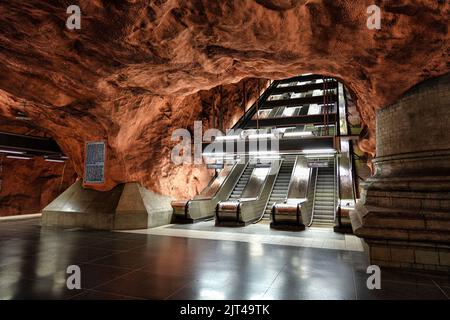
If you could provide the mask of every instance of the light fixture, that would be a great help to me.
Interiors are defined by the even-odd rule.
[[[0,153],[4,153],[17,154],[25,154],[25,152],[21,151],[16,151],[10,150],[0,149]]]
[[[54,159],[46,158],[45,161],[49,162],[64,163],[65,161],[61,159]]]
[[[232,160],[238,155],[228,153],[218,152],[209,152],[205,153],[202,153],[202,156],[209,158],[220,158],[226,160]]]
[[[248,138],[250,139],[254,139],[271,138],[275,138],[275,135],[272,133],[266,133],[262,134],[252,134],[248,135]]]
[[[257,159],[268,160],[280,160],[281,158],[280,156],[274,155],[269,155],[267,156],[258,156],[254,157]]]
[[[269,155],[274,155],[278,152],[274,151],[250,151],[249,154],[250,155],[260,156]]]
[[[313,136],[313,133],[310,131],[301,131],[299,132],[288,132],[283,134],[283,137],[300,137],[309,136]]]
[[[238,135],[230,135],[228,136],[219,136],[214,139],[217,141],[232,140],[236,140],[240,138],[240,136]]]
[[[335,153],[335,149],[327,148],[329,149],[310,149],[302,150],[302,153],[307,154],[314,154],[331,153]]]
[[[20,111],[17,111],[15,117],[16,120],[29,121],[32,119],[29,117],[24,113]]]
[[[32,157],[20,156],[11,156],[7,155],[6,158],[13,159],[29,160],[33,158]]]
[[[226,155],[226,154],[222,152],[223,153],[216,152],[218,153],[212,152],[208,152],[206,153],[202,153],[202,156],[209,157],[221,157],[225,155]]]

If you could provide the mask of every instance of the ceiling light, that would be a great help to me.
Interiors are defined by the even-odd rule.
[[[46,158],[45,161],[50,162],[64,163],[65,161],[61,159],[52,159]]]
[[[0,149],[0,153],[4,153],[17,154],[25,154],[25,152],[21,151],[5,150],[7,149]]]
[[[20,156],[6,156],[6,158],[12,159],[16,159],[27,160],[32,159],[32,157]]]
[[[284,133],[283,137],[300,137],[309,136],[313,136],[313,133],[309,131],[304,131],[302,132],[290,132]]]
[[[275,138],[275,135],[272,133],[265,133],[263,134],[251,134],[247,137],[250,139],[254,139],[269,138]]]
[[[330,153],[335,153],[335,149],[334,149],[328,148],[330,149],[310,149],[302,150],[302,153],[307,154],[313,154]]]
[[[262,156],[265,155],[273,155],[278,153],[275,151],[250,151],[249,154],[250,155]]]
[[[219,136],[215,138],[216,141],[231,140],[235,140],[240,138],[240,136],[236,135],[231,135],[229,136]]]

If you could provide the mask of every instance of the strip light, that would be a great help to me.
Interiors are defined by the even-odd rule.
[[[247,154],[254,156],[266,156],[275,155],[278,153],[275,151],[251,151]],[[231,155],[230,153],[216,152],[205,152],[207,153],[202,153],[203,156],[208,157],[223,157],[221,156]],[[233,156],[237,154],[232,154]]]
[[[240,136],[236,135],[231,135],[229,136],[219,136],[214,139],[217,141],[232,140],[236,140],[240,138]]]
[[[330,148],[328,149],[310,149],[302,150],[302,153],[307,154],[313,154],[330,153],[335,153],[335,150]]]
[[[269,160],[280,160],[281,158],[281,156],[271,155],[267,155],[269,156],[260,156],[254,157],[258,159]]]
[[[66,161],[57,159],[51,159],[47,158],[46,160],[45,158],[45,161],[50,162],[64,163]]]
[[[283,134],[283,137],[300,137],[309,136],[313,136],[313,133],[309,131],[305,131],[303,132],[288,132]]]
[[[251,151],[250,150],[249,155],[261,156],[270,155],[274,155],[278,153],[275,151]]]
[[[6,156],[6,158],[13,159],[29,160],[33,158],[32,157],[20,156],[8,156],[10,155]]]
[[[264,134],[251,134],[247,137],[250,139],[256,139],[260,138],[258,139],[265,138],[275,138],[275,135],[272,133],[266,133]]]
[[[25,152],[21,151],[16,151],[10,150],[0,149],[0,153],[4,153],[17,154],[25,154]]]

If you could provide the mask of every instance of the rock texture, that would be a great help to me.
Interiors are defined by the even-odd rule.
[[[58,196],[63,191],[71,185],[76,180],[76,174],[70,162],[65,163],[60,163],[46,162],[43,158],[39,157],[29,160],[18,160],[10,159],[0,156],[0,179],[1,183],[0,190],[0,216],[37,213]]]
[[[230,99],[223,103],[224,115],[222,125],[227,126],[240,115],[242,102],[242,78],[278,79],[309,72],[333,76],[343,81],[352,91],[367,129],[361,143],[363,149],[375,156],[375,110],[393,102],[412,86],[424,79],[446,73],[450,70],[448,22],[450,18],[450,4],[446,1],[424,0],[404,0],[378,1],[382,10],[382,30],[368,30],[366,9],[374,1],[326,0],[258,0],[253,1],[165,0],[154,1],[134,0],[120,1],[78,0],[82,12],[81,31],[65,29],[67,1],[48,1],[30,0],[25,2],[17,1],[1,1],[0,9],[0,115],[10,119],[18,110],[30,117],[35,125],[49,133],[69,156],[78,175],[83,176],[84,141],[102,139],[107,141],[107,182],[96,188],[107,191],[118,183],[136,181],[157,192],[178,197],[194,195],[210,177],[204,167],[175,167],[170,161],[170,134],[174,128],[192,128],[193,121],[199,119],[209,121],[205,126],[211,126],[213,102],[220,98],[220,85]]]
[[[0,155],[0,216],[6,216],[24,214],[29,214],[38,212],[58,196],[61,192],[74,183],[77,177],[71,162],[62,163],[52,162],[47,162],[41,157],[36,157],[30,160],[20,160],[10,159],[3,155]],[[21,134],[46,137],[48,134],[27,121],[15,121],[0,119],[0,131]]]

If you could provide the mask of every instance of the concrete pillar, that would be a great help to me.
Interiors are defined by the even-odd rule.
[[[69,228],[81,228],[103,230],[142,229],[164,225],[170,223],[172,215],[171,198],[166,196],[159,195],[144,188],[139,183],[132,183],[120,184],[111,190],[106,192],[102,192],[90,189],[84,189],[80,180],[78,180],[45,208],[42,213],[42,220],[41,224],[45,226]]]
[[[379,111],[377,115],[377,155],[374,161],[375,175],[366,181],[361,201],[351,216],[354,233],[365,240],[368,245],[371,263],[383,266],[436,270],[450,272],[450,74],[423,82],[412,89],[393,105]]]

